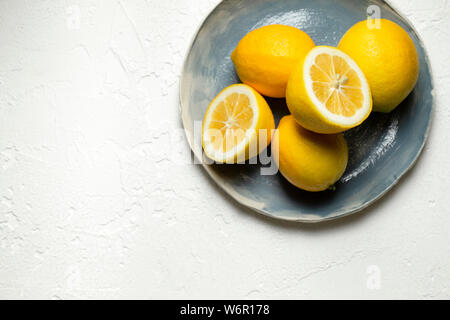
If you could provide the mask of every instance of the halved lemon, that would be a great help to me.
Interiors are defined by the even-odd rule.
[[[359,125],[368,117],[372,109],[372,98],[370,88],[365,76],[359,67],[348,55],[336,48],[325,46],[319,46],[312,49],[294,70],[290,77],[287,88],[286,98],[289,110],[300,125],[309,130],[319,133],[329,134],[342,132]]]
[[[269,145],[275,125],[273,115],[267,103],[261,95],[249,86],[244,84],[235,84],[224,89],[210,104],[207,110],[203,121],[202,134],[202,145],[206,155],[211,159],[220,163],[239,163],[256,156]]]

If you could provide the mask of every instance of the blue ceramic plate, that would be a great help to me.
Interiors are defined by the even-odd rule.
[[[278,219],[303,222],[318,222],[333,219],[354,213],[368,206],[386,193],[414,164],[423,148],[429,129],[434,100],[432,75],[424,46],[411,24],[383,0],[250,0],[224,0],[213,10],[202,24],[193,41],[185,62],[180,87],[180,95],[182,118],[189,143],[196,157],[202,160],[201,135],[195,135],[196,123],[202,120],[209,102],[226,86],[240,82],[229,56],[242,37],[250,31],[265,25],[278,23],[295,26],[307,32],[318,45],[336,46],[345,31],[357,22],[365,19],[368,14],[375,14],[398,23],[410,34],[417,48],[420,59],[420,75],[414,91],[396,110],[389,114],[372,113],[363,125],[345,133],[350,150],[347,170],[336,186],[336,190],[319,193],[309,193],[291,186],[279,173],[275,175],[260,175],[261,165],[203,165],[214,181],[238,202],[261,213]],[[277,121],[288,112],[284,99],[267,99]]]

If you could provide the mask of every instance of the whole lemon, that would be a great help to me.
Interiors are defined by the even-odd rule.
[[[275,24],[277,25],[268,25],[252,31],[242,38],[231,55],[231,59],[235,65],[237,73],[241,81],[246,84],[251,86],[263,95],[276,98],[280,98],[285,97],[286,86],[290,75],[294,67],[307,53],[315,45],[312,39],[304,32],[297,28],[290,26]]]
[[[345,52],[353,58],[365,74],[371,88],[373,100],[373,107],[374,111],[383,112],[390,112],[398,106],[412,91],[417,81],[419,73],[419,60],[417,51],[412,40],[406,31],[401,27],[392,21],[384,19],[369,19],[358,23],[351,27],[345,34],[340,41],[338,48]]]
[[[311,132],[298,125],[293,116],[289,115],[282,118],[272,141],[272,153],[280,171],[285,178],[291,183],[297,187],[307,191],[317,192],[326,190],[341,178],[346,168],[348,160],[348,149],[347,144],[342,134],[325,135]]]

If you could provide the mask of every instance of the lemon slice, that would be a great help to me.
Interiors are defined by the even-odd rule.
[[[203,121],[202,140],[202,145],[206,155],[211,159],[220,163],[236,163],[244,161],[257,155],[262,151],[270,144],[272,133],[275,127],[273,115],[267,103],[261,95],[249,86],[244,84],[235,84],[224,89],[210,104],[207,110]]]
[[[370,88],[364,74],[355,62],[345,53],[333,47],[319,46],[312,49],[292,74],[289,81],[287,91],[287,100],[288,106],[298,123],[307,129],[320,133],[338,133],[354,127],[362,123],[369,115],[372,109],[372,100]]]

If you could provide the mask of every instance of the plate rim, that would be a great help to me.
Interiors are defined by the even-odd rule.
[[[283,221],[308,224],[314,224],[327,222],[347,217],[362,211],[378,201],[397,185],[400,181],[416,164],[421,155],[428,140],[435,111],[435,104],[436,104],[434,75],[428,53],[426,49],[424,41],[408,17],[406,17],[388,0],[379,0],[404,20],[415,34],[420,44],[424,50],[424,58],[427,64],[430,75],[432,100],[430,114],[422,143],[418,151],[407,168],[397,176],[389,186],[372,199],[354,208],[343,213],[334,213],[330,216],[317,218],[317,216],[309,215],[314,218],[278,216],[273,214],[268,211],[253,206],[243,197],[231,188],[217,178],[216,173],[212,170],[210,165],[204,163],[201,156],[196,153],[196,149],[190,135],[186,127],[185,122],[187,121],[185,112],[186,108],[183,103],[183,95],[182,90],[184,86],[187,63],[188,58],[199,32],[209,18],[223,2],[232,0],[222,0],[217,3],[201,21],[192,36],[183,60],[179,82],[178,103],[181,114],[181,118],[184,132],[190,148],[195,158],[202,166],[208,174],[210,179],[214,181],[225,193],[240,205],[262,215],[279,221]]]

